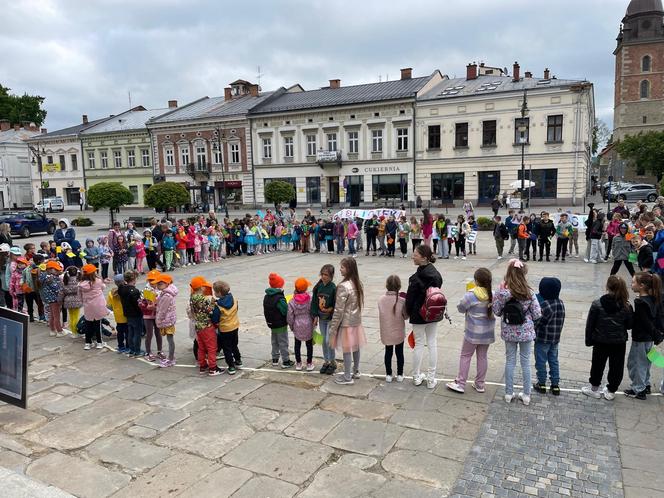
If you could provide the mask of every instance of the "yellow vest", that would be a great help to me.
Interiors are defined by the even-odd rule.
[[[233,306],[229,309],[221,307],[218,305],[216,305],[220,312],[220,318],[218,326],[220,332],[231,332],[239,328],[239,324],[237,299],[234,298]]]

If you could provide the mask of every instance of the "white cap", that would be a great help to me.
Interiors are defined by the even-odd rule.
[[[9,244],[5,243],[1,244],[0,245],[0,252],[10,252],[10,248]]]

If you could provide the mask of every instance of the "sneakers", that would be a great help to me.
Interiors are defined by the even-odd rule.
[[[201,366],[203,367],[199,367],[199,375],[206,375],[208,372],[208,367],[206,366]]]
[[[326,372],[327,375],[331,375],[334,374],[337,368],[336,362],[334,361],[329,364],[327,369]]]
[[[646,392],[645,390],[642,391],[637,393],[632,389],[628,389],[624,391],[624,394],[628,397],[632,397],[639,400],[645,400],[647,399]]]
[[[615,393],[609,391],[607,387],[604,387],[602,393],[604,397],[607,401],[611,401],[615,399]]]
[[[165,359],[166,360],[162,360],[159,364],[159,367],[164,368],[166,368],[174,366],[176,364],[175,360],[171,360]]]
[[[230,375],[235,375],[237,370],[236,369],[235,367],[230,367],[227,369],[227,373]]]
[[[325,362],[321,367],[319,371],[320,374],[326,374],[327,372],[328,366],[329,368],[329,363]]]
[[[422,374],[418,374],[413,377],[413,384],[416,386],[420,386],[423,382],[425,378],[426,377]]]
[[[240,360],[236,361],[235,362],[235,367],[237,368],[241,368],[243,365],[242,361]]]
[[[390,375],[386,375],[385,377],[385,381],[388,383],[391,383],[393,379],[394,378]]]
[[[485,391],[485,387],[481,386],[476,385],[478,384],[473,383],[472,386],[478,393],[484,393]]]
[[[546,394],[547,390],[546,388],[546,384],[543,384],[538,382],[538,383],[533,384],[533,389],[537,392],[541,394]]]
[[[52,331],[49,331],[49,336],[52,337],[56,337],[57,333],[56,335],[56,332]]]
[[[463,394],[465,391],[465,389],[455,381],[456,382],[450,382],[446,384],[446,387],[450,390],[459,393]]]
[[[92,344],[90,343],[85,343],[84,348],[84,350],[90,350],[92,348]]]
[[[295,366],[295,370],[297,371],[301,371],[302,369],[302,364],[301,362],[297,362]]]
[[[59,331],[60,332],[56,332],[55,336],[59,338],[66,337],[64,336],[68,335],[63,332]]]
[[[352,375],[352,378],[355,379],[360,379],[361,377],[361,375],[359,371],[355,371]]]
[[[146,359],[151,362],[155,362],[156,361],[158,357],[155,355],[151,353],[149,354],[147,354]]]
[[[104,343],[102,342],[97,342],[96,345],[96,349],[103,349],[104,345]]]
[[[279,365],[279,360],[277,359],[272,359],[272,367],[278,367]]]
[[[397,375],[396,380],[398,383],[402,383],[404,379],[404,376],[402,375]]]
[[[505,394],[504,397],[505,402],[509,404],[510,403],[511,403],[514,397],[514,395],[512,394]]]
[[[344,374],[341,374],[334,379],[335,383],[341,385],[350,385],[354,384],[354,380],[352,378],[350,379],[346,379]]]
[[[284,369],[290,368],[291,367],[295,365],[295,364],[292,360],[288,360],[283,362],[282,363],[281,368]]]
[[[436,378],[434,377],[427,379],[427,388],[430,389],[434,389],[437,385],[438,382]]]
[[[528,406],[530,402],[531,399],[530,396],[522,392],[521,391],[518,395],[518,398],[522,401],[525,406]]]
[[[462,260],[466,260],[468,258],[466,256],[462,256],[461,258]]]
[[[595,399],[599,399],[602,397],[602,393],[599,389],[595,390],[593,390],[591,386],[583,386],[581,389],[582,394]]]
[[[645,389],[644,391],[646,395],[650,395],[651,393],[651,387],[650,385],[646,385]]]
[[[559,396],[561,392],[560,387],[557,385],[552,385],[550,389],[552,394],[555,396]]]
[[[496,260],[497,258],[497,260],[501,260],[504,258],[501,256],[497,256]]]
[[[211,376],[216,376],[220,375],[224,373],[224,369],[217,367],[215,367],[215,368],[209,371],[208,375]]]
[[[313,363],[307,363],[306,366],[306,371],[311,372],[309,371],[313,371],[315,367]]]

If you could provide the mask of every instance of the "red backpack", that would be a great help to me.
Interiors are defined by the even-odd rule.
[[[423,320],[427,322],[437,322],[442,320],[446,316],[447,299],[441,289],[436,287],[429,287],[426,291],[425,298],[420,310],[420,315]]]

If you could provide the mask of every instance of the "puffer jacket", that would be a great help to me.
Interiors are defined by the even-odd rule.
[[[598,344],[616,344],[625,343],[628,339],[628,335],[627,330],[632,328],[633,312],[630,304],[626,308],[621,306],[612,295],[606,294],[591,303],[586,323],[585,336],[585,343],[588,347]]]
[[[103,292],[106,287],[101,278],[97,278],[92,282],[86,279],[78,284],[83,304],[83,312],[86,320],[91,321],[100,320],[107,315],[109,311],[106,305],[106,300]]]
[[[420,316],[420,310],[424,302],[427,290],[431,287],[441,288],[443,281],[441,275],[432,263],[419,266],[416,271],[409,279],[409,284],[406,296],[406,310],[410,318],[409,322],[412,324],[423,324],[428,323]]]
[[[335,302],[335,307],[329,327],[330,334],[335,336],[341,327],[352,327],[361,325],[361,310],[359,304],[359,296],[351,281],[343,281],[337,287]]]
[[[175,325],[177,321],[176,298],[179,290],[171,283],[167,288],[162,291],[157,298],[156,303],[156,307],[155,322],[157,327],[161,329]]]
[[[301,341],[307,341],[312,338],[313,328],[313,319],[310,312],[311,304],[311,296],[307,293],[300,293],[295,295],[288,305],[287,322],[294,334],[295,338]]]
[[[629,241],[626,240],[622,235],[618,234],[613,239],[611,248],[613,255],[615,261],[627,261],[632,247]]]
[[[661,318],[659,308],[651,295],[634,298],[634,310],[632,324],[632,342],[650,342],[654,340],[654,335],[657,324]]]
[[[72,309],[81,308],[83,305],[81,297],[78,286],[78,279],[75,275],[74,277],[68,276],[68,284],[64,284],[64,292],[63,307],[66,309]]]

